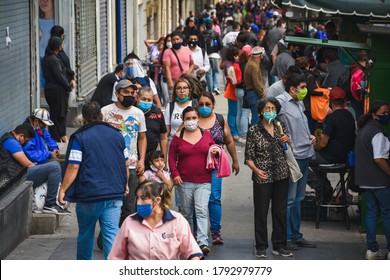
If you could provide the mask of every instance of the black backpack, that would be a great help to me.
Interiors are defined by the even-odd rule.
[[[212,53],[214,53],[220,51],[222,48],[221,40],[220,39],[218,33],[213,30],[208,30],[203,33],[204,43],[204,47],[208,55]]]
[[[351,77],[350,70],[346,70],[339,78],[337,82],[337,87],[343,88],[346,94],[347,100],[351,100],[352,96],[351,91]]]

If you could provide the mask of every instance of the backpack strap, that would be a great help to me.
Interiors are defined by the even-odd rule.
[[[176,101],[173,101],[169,103],[170,107],[170,122],[171,120],[174,108],[175,102]]]

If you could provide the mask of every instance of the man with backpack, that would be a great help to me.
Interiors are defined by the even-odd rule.
[[[206,21],[206,29],[203,33],[204,47],[206,51],[209,58],[210,64],[210,70],[207,72],[206,77],[209,91],[215,93],[213,94],[219,95],[220,93],[219,84],[220,86],[220,76],[219,61],[220,57],[219,52],[222,48],[222,41],[218,33],[212,29],[212,21]]]

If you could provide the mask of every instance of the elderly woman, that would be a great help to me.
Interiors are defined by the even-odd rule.
[[[198,99],[198,109],[200,114],[199,127],[209,131],[211,133],[215,143],[222,146],[225,144],[233,162],[232,167],[236,175],[239,173],[239,166],[234,141],[227,122],[223,116],[214,112],[215,102],[214,96],[209,92],[203,92]],[[222,212],[221,199],[222,189],[221,191],[222,183],[222,178],[217,178],[217,172],[215,169],[212,173],[211,196],[210,194],[209,209],[210,229],[213,245],[220,245],[224,242],[221,236],[221,224]]]
[[[174,184],[179,187],[180,198],[182,205],[182,213],[193,229],[193,213],[195,209],[197,228],[197,240],[203,253],[207,255],[210,251],[208,244],[207,227],[208,229],[208,206],[210,197],[212,177],[211,171],[206,169],[206,161],[210,146],[215,143],[209,131],[198,128],[199,116],[199,111],[195,108],[190,106],[184,109],[182,116],[184,123],[184,128],[177,132],[172,140],[169,150],[169,164]]]
[[[245,163],[252,171],[254,207],[255,209],[254,214],[256,250],[256,256],[260,258],[267,258],[266,251],[268,246],[267,225],[267,219],[269,204],[271,200],[272,222],[273,227],[271,240],[273,247],[272,254],[287,257],[292,256],[291,252],[286,250],[287,234],[286,216],[289,178],[289,168],[284,153],[285,143],[290,141],[283,124],[280,130],[275,123],[275,119],[281,108],[280,104],[274,97],[261,99],[257,105],[257,109],[260,119],[260,121],[249,129],[246,143],[245,156]]]
[[[138,92],[138,103],[137,107],[142,110],[145,116],[145,120],[147,131],[146,130],[147,143],[147,147],[146,154],[157,149],[159,147],[164,154],[165,162],[167,161],[168,142],[167,135],[167,131],[163,115],[160,109],[153,105],[153,93],[151,87],[142,87]]]

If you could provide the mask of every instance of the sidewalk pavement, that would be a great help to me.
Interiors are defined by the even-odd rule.
[[[240,167],[240,173],[236,176],[232,175],[223,181],[222,194],[222,201],[223,213],[221,234],[225,241],[224,245],[211,246],[211,252],[205,259],[210,260],[255,260],[253,213],[252,183],[250,169],[244,165],[244,145],[236,144],[237,151]],[[318,244],[317,248],[301,248],[294,252],[294,257],[288,258],[273,256],[271,243],[267,251],[268,259],[307,260],[361,260],[365,258],[366,247],[364,234],[360,233],[360,222],[356,211],[357,207],[352,205],[349,209],[350,225],[350,230],[347,230],[342,220],[324,221],[320,223],[319,229],[315,229],[314,221],[303,221],[301,227],[304,238]],[[19,245],[6,259],[11,260],[76,260],[76,242],[78,230],[74,204],[70,204],[71,215],[63,217],[56,233],[47,235],[32,235]],[[216,112],[227,114],[227,102],[223,96],[219,94],[216,98]],[[103,259],[103,253],[95,245],[94,258],[98,260]],[[268,219],[269,240],[271,236],[272,227],[271,214]],[[385,242],[384,236],[378,236],[378,241],[383,246]],[[96,238],[99,231],[99,226],[96,226]],[[332,213],[332,217],[338,217],[337,213]],[[74,131],[71,127],[67,132]],[[331,179],[334,184],[336,179]]]

